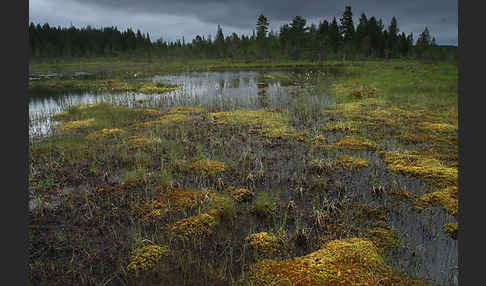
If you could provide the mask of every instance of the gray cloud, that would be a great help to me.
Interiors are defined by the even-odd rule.
[[[439,44],[457,44],[458,18],[457,1],[447,0],[430,0],[426,1],[412,0],[407,1],[375,0],[349,0],[345,3],[340,1],[304,0],[299,1],[291,0],[211,0],[207,1],[189,0],[168,1],[161,0],[30,0],[30,14],[31,20],[39,19],[50,23],[58,21],[60,25],[67,25],[69,20],[75,21],[81,26],[89,24],[98,26],[110,23],[120,28],[128,26],[139,26],[140,30],[149,32],[153,39],[161,36],[168,39],[180,39],[183,35],[188,41],[198,34],[202,35],[215,34],[216,26],[220,24],[225,34],[233,32],[248,34],[254,28],[258,15],[262,13],[268,17],[273,30],[278,30],[283,23],[288,23],[297,15],[302,16],[310,22],[317,23],[321,20],[326,19],[330,20],[334,15],[338,19],[342,15],[345,5],[351,5],[356,25],[361,13],[383,19],[386,27],[393,16],[397,18],[400,30],[408,34],[412,32],[415,38],[427,26]]]

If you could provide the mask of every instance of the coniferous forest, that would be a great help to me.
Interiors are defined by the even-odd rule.
[[[282,25],[278,31],[269,31],[269,19],[262,14],[256,19],[255,28],[250,35],[239,35],[235,33],[224,36],[222,27],[218,25],[214,39],[211,34],[204,36],[197,35],[190,43],[184,40],[166,41],[162,39],[151,41],[149,34],[138,30],[136,32],[129,28],[123,32],[114,27],[94,28],[89,26],[83,28],[69,27],[51,27],[48,23],[42,24],[29,23],[29,36],[32,59],[86,57],[133,57],[158,58],[170,60],[191,59],[218,59],[222,58],[247,61],[258,60],[298,60],[317,61],[341,59],[355,60],[373,58],[391,58],[444,60],[457,61],[456,46],[438,46],[426,26],[421,34],[415,39],[413,33],[407,34],[400,31],[397,19],[394,16],[388,24],[374,16],[368,17],[364,12],[360,15],[358,23],[354,23],[351,6],[346,6],[343,14],[339,18],[325,19],[316,24],[308,24],[306,19],[297,15],[290,23]]]

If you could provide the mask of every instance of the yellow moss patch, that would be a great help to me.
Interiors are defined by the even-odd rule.
[[[282,241],[278,238],[272,234],[265,232],[258,233],[252,234],[246,237],[245,240],[250,245],[254,252],[258,255],[262,254],[265,255],[274,255],[279,253],[282,251],[283,245]]]
[[[101,130],[102,134],[107,135],[116,135],[126,133],[126,131],[122,129],[118,128],[108,129],[105,128]]]
[[[414,206],[417,210],[422,210],[429,206],[434,205],[439,205],[445,210],[453,215],[457,215],[458,209],[458,190],[456,186],[451,186],[438,191],[426,194],[422,196],[415,201]]]
[[[149,245],[136,250],[129,263],[127,267],[127,271],[141,271],[148,270],[154,267],[161,258],[170,254],[170,249],[166,246]]]
[[[250,277],[256,285],[327,285],[377,285],[379,281],[385,281],[391,276],[391,269],[384,262],[382,257],[378,254],[377,249],[371,241],[358,238],[352,238],[344,240],[335,240],[326,244],[319,250],[305,256],[299,257],[289,260],[279,261],[266,259],[253,265],[250,270]]]
[[[457,239],[458,229],[458,223],[449,223],[444,225],[443,226],[443,231],[448,234],[451,238],[456,239]]]
[[[332,144],[327,145],[323,145],[324,148],[329,149],[339,149],[362,150],[376,150],[377,146],[377,144],[363,137],[359,136],[347,136],[339,140]]]
[[[126,131],[122,129],[116,128],[110,129],[106,129],[106,128],[99,131],[95,131],[89,134],[84,138],[87,140],[98,140],[107,137],[111,137],[119,135],[126,133]]]
[[[139,112],[145,115],[161,115],[164,113],[160,111],[155,109],[145,108],[134,108],[133,111]]]
[[[86,128],[92,126],[95,121],[94,117],[89,119],[68,122],[63,124],[59,126],[59,129],[62,131],[68,131],[81,129]]]
[[[458,173],[457,168],[452,168],[444,166],[441,162],[434,158],[424,155],[418,155],[417,153],[407,152],[383,152],[385,151],[379,153],[383,160],[388,164],[387,169],[391,171],[408,175],[421,177],[437,186],[444,186],[457,185]]]
[[[178,90],[181,88],[177,87],[167,87],[152,85],[146,85],[144,86],[138,90],[139,92],[148,94],[161,93]]]
[[[254,194],[250,191],[247,189],[236,189],[232,194],[233,199],[237,201],[238,202],[248,201],[251,200]]]
[[[213,229],[218,223],[215,217],[206,213],[184,219],[183,219],[167,226],[166,230],[174,234],[188,236],[199,236],[210,235]]]
[[[368,231],[368,238],[379,248],[386,252],[393,251],[399,247],[399,243],[398,238],[396,232],[392,230],[387,227],[374,227]]]
[[[365,160],[358,158],[346,155],[343,155],[338,158],[338,163],[345,169],[349,170],[353,170],[369,166],[369,163]]]
[[[268,80],[276,79],[278,78],[274,75],[266,74],[264,74],[263,77],[265,79],[270,79]]]
[[[176,123],[181,123],[186,122],[191,120],[193,119],[189,116],[183,114],[179,114],[177,113],[175,114],[168,114],[156,120],[145,122],[138,124],[136,124],[136,127],[141,128],[145,128],[157,125],[166,125]]]
[[[212,198],[216,193],[212,190],[194,190],[175,189],[171,190],[166,190],[152,200],[143,201],[137,212],[142,218],[155,219],[159,218],[167,214],[171,214],[200,205]]]
[[[287,125],[288,119],[282,112],[270,111],[262,109],[258,110],[238,110],[231,112],[224,112],[210,113],[210,118],[215,124],[232,125],[244,125],[252,127],[250,133],[258,134],[265,137],[272,138],[288,138],[303,139],[307,134],[296,133]]]
[[[335,131],[342,132],[354,132],[358,131],[359,127],[362,125],[361,122],[355,121],[334,121],[325,125],[324,130],[327,131],[332,131],[337,132]]]
[[[91,133],[86,136],[85,137],[86,141],[87,140],[93,141],[98,140],[104,137],[102,133],[97,131],[95,131]]]
[[[207,175],[222,172],[226,170],[226,165],[222,162],[213,160],[201,159],[203,160],[196,161],[191,164],[188,163],[184,160],[180,160],[176,162],[176,167],[181,170],[190,172],[201,175]]]
[[[96,107],[102,105],[100,104],[85,104],[81,105],[74,106],[71,108],[74,108],[78,110],[83,110]]]
[[[439,123],[423,122],[419,127],[420,129],[433,131],[438,132],[453,132],[457,130],[457,127],[453,125],[445,123]]]
[[[322,110],[323,113],[332,114],[337,114],[342,115],[346,117],[352,117],[356,115],[366,114],[368,112],[376,109],[377,108],[383,108],[388,105],[383,99],[373,98],[367,98],[367,99],[356,101],[351,102],[332,105],[329,109]]]
[[[169,110],[169,113],[176,114],[198,114],[204,112],[204,110],[203,108],[191,107],[178,106]]]
[[[208,116],[215,124],[225,124],[227,125],[238,124],[252,127],[249,131],[250,134],[256,134],[264,137],[278,139],[292,139],[302,141],[306,140],[311,135],[306,132],[295,132],[288,124],[288,118],[284,113],[275,111],[270,111],[263,109],[258,110],[238,110],[231,112],[222,112],[212,113]]]
[[[56,114],[53,116],[52,115],[52,120],[57,121],[66,121],[70,119],[70,116],[68,112],[63,112]]]
[[[127,141],[131,149],[141,148],[150,146],[153,144],[162,142],[161,141],[161,140],[157,138],[146,138],[138,136],[131,136],[127,138]]]

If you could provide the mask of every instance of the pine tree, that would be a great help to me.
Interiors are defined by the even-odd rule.
[[[220,58],[224,57],[224,38],[221,26],[218,24],[217,32],[214,44],[216,47],[217,55],[215,55],[219,58]]]
[[[397,56],[399,51],[398,33],[399,31],[397,21],[395,17],[392,17],[391,22],[388,28],[388,31],[387,48],[391,54],[391,56]]]
[[[343,37],[343,40],[345,44],[351,43],[352,42],[355,31],[355,30],[352,17],[351,6],[346,6],[343,14],[341,18],[340,19],[340,31]]]
[[[341,34],[339,30],[339,25],[338,27],[337,21],[335,17],[333,17],[333,19],[329,27],[329,34],[330,44],[332,48],[334,53],[338,53],[338,50],[341,48],[342,44],[342,39]]]
[[[300,16],[296,16],[290,25],[290,30],[291,42],[293,46],[292,48],[291,55],[294,59],[299,59],[301,54],[302,48],[305,48],[306,42],[306,34],[305,34],[308,29],[309,28],[305,27],[306,24],[306,20]]]

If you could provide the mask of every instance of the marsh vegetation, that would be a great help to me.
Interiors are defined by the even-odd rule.
[[[35,80],[29,92],[33,108],[30,113],[29,178],[29,282],[36,285],[361,285],[458,285],[457,274],[458,150],[457,65],[408,61],[369,61],[281,68],[243,66],[224,71],[184,71],[169,73],[155,67],[131,70],[128,74],[106,73],[82,79],[63,78]]]

